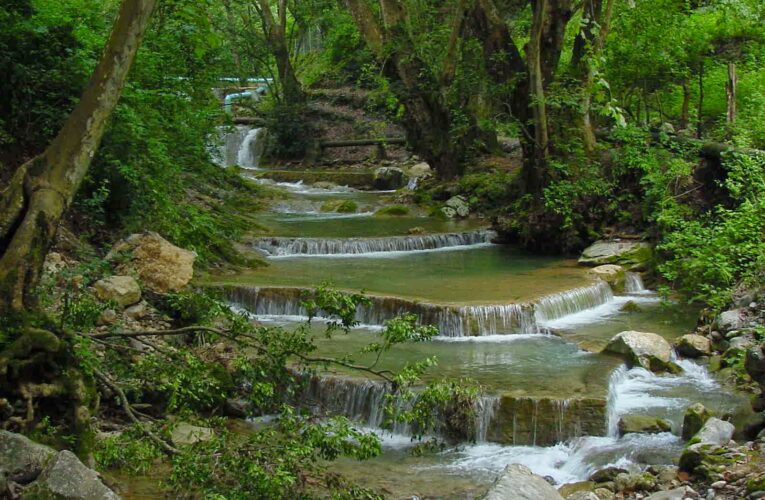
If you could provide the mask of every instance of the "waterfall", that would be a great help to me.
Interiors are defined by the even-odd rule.
[[[621,417],[621,409],[619,403],[620,390],[628,378],[628,369],[626,365],[621,365],[613,371],[609,379],[607,400],[606,417],[606,434],[608,437],[619,438],[618,423]]]
[[[578,288],[544,297],[535,302],[535,314],[536,320],[539,324],[557,319],[605,304],[614,298],[610,285],[602,281],[590,286]]]
[[[394,297],[369,296],[370,304],[357,306],[355,320],[364,325],[383,325],[387,321],[404,314],[411,313],[417,315],[422,323],[436,326],[442,336],[456,337],[537,332],[532,306],[527,304],[514,304],[460,307],[416,302]],[[224,292],[231,303],[247,310],[255,316],[271,316],[306,317],[308,313],[301,304],[309,290],[285,287],[252,287],[234,286],[224,288]],[[324,317],[323,311],[317,311],[317,317]]]
[[[599,436],[603,434],[606,420],[607,401],[592,398],[572,399],[521,397],[503,397],[500,406],[503,420],[494,425],[502,430],[494,441],[508,442],[514,445],[541,446],[550,446],[583,436]]]
[[[414,191],[417,188],[419,179],[418,177],[411,177],[409,180],[407,185],[407,189]]]
[[[265,134],[265,129],[261,128],[253,128],[245,135],[237,152],[237,164],[242,168],[253,170],[258,168],[260,158],[264,148],[264,141],[262,140]]]
[[[305,256],[322,256],[337,255],[342,256],[397,252],[409,252],[431,250],[443,248],[490,244],[497,234],[492,231],[484,230],[469,232],[387,237],[381,238],[351,238],[347,239],[305,238],[292,238],[280,237],[262,238],[255,240],[254,247],[270,257]]]
[[[626,272],[625,277],[625,293],[644,293],[646,290],[641,276],[637,273],[630,272]]]
[[[494,396],[485,396],[477,399],[475,406],[476,413],[475,430],[475,440],[478,442],[484,442],[488,441],[487,436],[495,420],[495,416],[501,404],[501,398]]]

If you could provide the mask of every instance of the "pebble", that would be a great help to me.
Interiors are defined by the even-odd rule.
[[[726,481],[719,481],[712,483],[711,486],[714,489],[720,489],[726,486],[727,485]]]

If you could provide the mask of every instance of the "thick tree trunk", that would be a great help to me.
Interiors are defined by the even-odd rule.
[[[88,169],[102,138],[108,120],[121,94],[126,78],[158,0],[124,0],[103,54],[79,103],[69,116],[60,132],[43,154],[20,167],[2,197],[0,204],[0,316],[36,307],[36,291],[44,259],[51,245],[63,214],[70,205]]]
[[[546,20],[547,6],[547,0],[536,0],[534,6],[531,34],[527,47],[527,62],[529,78],[529,85],[533,124],[535,148],[532,167],[525,170],[526,189],[530,192],[538,192],[543,186],[544,172],[547,168],[549,149],[549,132],[545,99],[544,77],[542,63],[542,37]]]
[[[285,0],[279,0],[277,7],[278,20],[274,17],[271,5],[271,0],[258,0],[259,11],[262,21],[267,42],[276,61],[278,77],[282,88],[282,96],[285,102],[291,104],[304,102],[305,96],[293,68],[286,31],[287,27],[287,4]]]

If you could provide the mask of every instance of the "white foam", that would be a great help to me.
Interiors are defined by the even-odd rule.
[[[559,338],[546,334],[507,334],[505,335],[464,336],[460,337],[437,336],[432,339],[436,341],[452,343],[505,343],[538,338]]]
[[[637,304],[651,304],[658,303],[660,300],[657,295],[650,294],[633,296],[616,296],[607,302],[598,306],[552,320],[542,320],[538,322],[540,326],[552,329],[565,329],[606,320],[619,314],[623,306],[629,302],[633,302]]]
[[[268,256],[268,259],[278,260],[279,259],[296,259],[301,258],[319,259],[376,258],[396,258],[419,254],[444,252],[461,251],[474,249],[487,248],[494,246],[495,244],[486,242],[468,245],[462,245],[429,249],[400,251],[385,251],[362,253],[321,254],[302,254],[276,255]]]

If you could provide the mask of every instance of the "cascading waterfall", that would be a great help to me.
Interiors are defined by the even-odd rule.
[[[618,425],[621,415],[621,409],[618,401],[620,389],[628,377],[628,369],[626,365],[621,365],[614,370],[609,378],[606,414],[606,436],[613,438],[619,438]]]
[[[324,412],[345,416],[368,427],[375,428],[382,428],[386,417],[385,407],[389,401],[390,389],[385,383],[369,380],[314,375],[309,377],[301,401],[317,406]],[[468,433],[472,432],[478,442],[487,442],[487,435],[500,404],[500,398],[493,396],[484,396],[477,399],[475,405],[476,416],[473,429],[465,429]],[[398,434],[409,435],[413,434],[412,425],[395,421],[390,431]],[[395,398],[392,403],[394,407],[394,414],[409,410],[411,403],[401,398]]]
[[[422,323],[436,326],[442,336],[456,337],[521,333],[537,333],[532,306],[528,304],[514,304],[479,306],[462,306],[458,307],[415,302],[400,298],[369,296],[370,303],[357,306],[355,320],[364,325],[382,325],[387,321],[404,314],[411,313],[417,315]],[[228,300],[237,306],[245,309],[256,316],[306,317],[309,312],[301,305],[308,290],[296,288],[258,287],[224,287]],[[322,311],[317,311],[318,318],[324,316]]]
[[[626,272],[625,277],[625,293],[645,293],[646,291],[642,278],[638,273]]]
[[[537,323],[542,324],[546,322],[554,320],[605,304],[614,298],[613,292],[608,284],[602,281],[593,285],[574,289],[564,292],[547,296],[540,299],[535,302],[535,316]]]
[[[360,255],[377,253],[425,251],[451,247],[457,247],[490,244],[497,234],[492,231],[484,230],[470,232],[387,237],[383,238],[356,238],[344,239],[271,237],[257,239],[254,243],[255,248],[272,257],[303,256]]]
[[[242,168],[254,170],[258,168],[260,158],[263,152],[264,144],[263,138],[265,135],[265,129],[261,128],[255,128],[248,131],[244,137],[237,152],[237,164]]]

